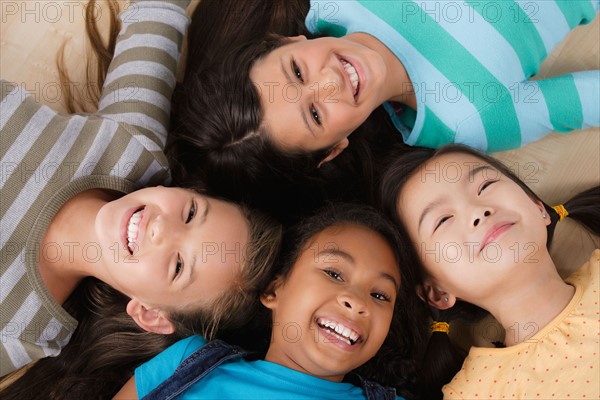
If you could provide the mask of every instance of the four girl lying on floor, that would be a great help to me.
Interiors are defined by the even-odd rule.
[[[486,150],[514,148],[554,130],[563,131],[600,125],[600,71],[581,72],[537,82],[529,81],[547,54],[572,28],[597,16],[598,0],[530,2],[536,12],[518,2],[495,3],[504,17],[493,21],[485,11],[492,2],[463,3],[458,10],[472,17],[450,25],[433,17],[431,9],[408,1],[311,2],[305,25],[311,32],[331,36],[312,40],[274,35],[269,27],[227,47],[198,55],[190,38],[190,53],[207,60],[189,59],[186,76],[170,110],[181,43],[187,24],[187,0],[137,0],[121,17],[122,25],[96,114],[64,116],[38,104],[21,89],[2,80],[0,120],[1,162],[14,168],[1,182],[1,268],[2,336],[0,372],[3,376],[38,359],[25,375],[2,392],[3,398],[112,397],[126,381],[116,398],[296,398],[439,398],[464,398],[562,398],[599,397],[598,252],[566,282],[561,279],[547,250],[557,222],[568,215],[599,236],[599,186],[551,209],[500,163],[470,148],[453,145],[436,150],[391,145],[380,160],[363,135],[380,115],[373,111],[382,104],[394,123],[369,133],[384,135],[397,128],[408,145],[435,147],[455,141]],[[432,341],[447,333],[450,319],[489,312],[506,329],[505,349],[472,348],[464,362],[459,351],[426,346],[430,310],[435,317]],[[328,188],[331,176],[364,177],[360,163],[373,164],[368,194]],[[281,217],[280,211],[300,214],[281,241],[281,224],[244,204]],[[451,87],[457,98],[432,99],[424,88],[439,84]],[[203,0],[191,22],[198,24],[213,15],[214,1]],[[369,198],[381,209],[341,203]],[[458,180],[432,174],[456,166]],[[46,179],[35,179],[48,164],[60,167]],[[180,187],[140,187],[171,183],[169,165]],[[493,102],[484,90],[491,85],[500,89]],[[298,96],[292,102],[283,87],[296,88]],[[259,11],[263,6],[250,2],[237,6]],[[518,96],[531,91],[535,101],[526,102]],[[255,18],[224,15],[225,28],[236,18]],[[350,174],[342,165],[349,159],[355,162]],[[329,167],[340,169],[329,175],[318,172]],[[334,204],[322,209],[321,195]],[[355,156],[344,160],[346,146]],[[253,355],[238,345],[257,349]]]

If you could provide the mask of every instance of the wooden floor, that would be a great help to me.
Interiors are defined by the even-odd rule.
[[[58,110],[65,110],[59,85],[55,59],[61,45],[66,42],[66,59],[74,84],[85,81],[84,59],[86,54],[84,29],[82,15],[88,1],[52,1],[31,0],[26,2],[3,2],[0,17],[0,77],[24,85],[35,94],[40,102],[45,103]],[[595,128],[564,135],[554,134],[520,149],[493,154],[515,170],[547,203],[559,204],[578,192],[600,183],[600,129]],[[576,28],[561,45],[557,47],[544,63],[538,76],[544,77],[582,70],[600,69],[600,28],[599,17],[592,24]],[[559,224],[552,253],[561,275],[566,276],[588,259],[593,249],[600,247],[600,241],[590,235],[571,221],[567,220]],[[104,25],[107,21],[106,10],[99,12],[99,23]],[[472,340],[465,337],[465,342]],[[486,346],[487,342],[478,343]]]

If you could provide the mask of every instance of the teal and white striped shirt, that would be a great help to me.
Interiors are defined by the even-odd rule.
[[[450,143],[461,143],[490,152],[520,147],[553,131],[564,132],[600,125],[600,71],[584,71],[536,81],[529,79],[539,71],[539,66],[556,45],[577,25],[587,23],[596,17],[600,4],[599,0],[474,0],[457,1],[447,0],[313,0],[305,23],[310,31],[317,34],[337,37],[356,32],[370,33],[390,48],[404,65],[413,84],[417,101],[417,110],[408,109],[397,113],[392,102],[384,104],[407,144],[434,148]]]

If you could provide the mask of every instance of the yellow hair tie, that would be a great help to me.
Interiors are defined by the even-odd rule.
[[[564,205],[561,204],[553,207],[552,207],[556,212],[559,216],[559,222],[569,215],[569,214]]]
[[[448,333],[449,331],[449,325],[447,322],[443,322],[433,321],[431,327],[432,332],[437,332]]]

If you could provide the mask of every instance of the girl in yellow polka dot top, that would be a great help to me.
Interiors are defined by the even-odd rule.
[[[418,289],[421,298],[437,310],[440,317],[435,323],[428,353],[434,357],[425,359],[428,399],[441,396],[441,385],[444,399],[600,399],[600,331],[599,280],[600,250],[595,250],[588,262],[565,280],[560,277],[548,250],[556,222],[567,216],[580,222],[596,235],[600,235],[600,187],[595,187],[556,207],[548,207],[521,181],[496,160],[465,147],[453,145],[436,150],[419,149],[397,159],[386,171],[380,187],[383,205],[412,239],[414,254],[422,266],[422,284]],[[449,315],[463,314],[465,307],[486,309],[505,329],[504,348],[471,348],[461,367],[452,370],[449,354],[457,354],[447,338]],[[433,346],[440,336],[445,338]]]

